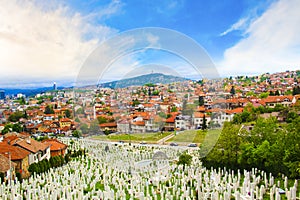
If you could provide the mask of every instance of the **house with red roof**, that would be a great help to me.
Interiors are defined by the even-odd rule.
[[[145,125],[145,121],[142,120],[138,121],[133,120],[131,123],[131,128],[132,132],[137,133],[142,133],[146,132]]]
[[[43,160],[44,159],[50,159],[50,145],[44,144],[30,138],[25,138],[27,139],[21,139],[17,140],[12,144],[11,145],[19,147],[31,153],[29,155],[29,161],[28,159],[29,164],[36,163]]]
[[[172,113],[171,112],[171,116],[165,120],[164,129],[166,131],[174,131],[175,129],[175,122],[176,116],[179,114],[176,112]]]
[[[117,131],[121,133],[128,133],[130,130],[130,121],[127,119],[121,119],[117,121]]]
[[[208,125],[211,120],[210,116],[204,113],[200,112],[194,112],[193,115],[193,124],[195,129],[199,129],[202,128],[204,119],[204,115],[205,117],[207,127]]]
[[[117,130],[117,123],[115,122],[106,122],[108,123],[103,123],[99,125],[102,131],[108,130],[109,131],[111,132],[109,133],[116,132]]]
[[[280,104],[286,107],[290,106],[295,103],[296,103],[296,99],[295,97],[290,95],[291,96],[268,96],[267,98],[263,99],[262,99],[267,107],[273,108],[278,104]]]
[[[50,153],[51,157],[58,156],[64,156],[67,151],[67,147],[68,147],[67,145],[61,142],[56,139],[48,139],[43,141],[42,142],[42,143],[48,146],[50,146]]]
[[[24,178],[29,176],[28,168],[29,166],[29,158],[30,152],[17,146],[13,146],[4,141],[2,142],[0,142],[0,154],[1,154],[7,158],[9,159],[9,155],[10,156],[12,163],[13,161],[16,165],[15,166],[15,170],[19,172],[20,172],[21,176]]]

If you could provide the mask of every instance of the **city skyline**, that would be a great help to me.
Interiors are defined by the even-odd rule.
[[[55,81],[59,85],[72,85],[84,61],[103,41],[130,29],[148,27],[160,27],[177,31],[191,38],[204,48],[212,59],[222,77],[233,75],[256,75],[268,72],[272,73],[282,71],[299,69],[299,59],[297,55],[299,51],[300,40],[297,36],[300,22],[299,5],[296,1],[238,1],[234,0],[216,4],[212,2],[197,1],[193,2],[183,1],[146,2],[134,1],[83,1],[48,1],[44,2],[32,1],[3,1],[1,8],[0,21],[2,25],[0,31],[0,38],[1,88],[49,86]],[[120,79],[138,68],[152,63],[166,66],[185,78],[192,75],[186,69],[188,65],[185,61],[169,53],[152,50],[148,50],[121,58],[115,62],[107,72],[106,77],[107,81]],[[116,74],[116,69],[120,72]]]

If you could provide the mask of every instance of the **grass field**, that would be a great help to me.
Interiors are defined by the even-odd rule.
[[[113,134],[106,136],[104,135],[91,137],[94,139],[108,141],[124,141],[128,142],[130,141],[135,142],[139,142],[143,141],[151,143],[155,143],[159,140],[173,133],[167,132],[162,133],[158,132],[160,133],[143,133],[125,134]]]
[[[183,143],[194,143],[201,144],[205,141],[206,143],[210,143],[216,140],[218,137],[221,131],[222,130],[217,129],[215,130],[210,130],[206,131],[198,130],[187,130],[179,133],[178,132],[176,136],[168,140],[167,142]]]

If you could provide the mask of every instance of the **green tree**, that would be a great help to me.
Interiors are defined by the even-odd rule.
[[[185,152],[179,156],[179,161],[177,163],[178,165],[189,166],[191,164],[192,160],[192,156],[188,154]]]
[[[221,165],[222,166],[228,167],[232,169],[236,169],[238,166],[238,156],[240,148],[241,140],[242,138],[238,135],[239,133],[240,127],[239,125],[235,125],[229,122],[225,122],[227,123],[224,123],[223,129],[218,140],[218,141],[215,146],[210,152],[203,160],[204,167],[205,166],[210,166],[217,167]]]
[[[0,179],[1,179],[0,183],[4,183],[4,179],[5,175],[3,172],[0,172]]]
[[[140,104],[140,101],[139,101],[136,99],[132,101],[132,106],[136,106]]]
[[[26,101],[24,97],[22,97],[18,99],[20,104],[21,105],[25,105],[26,103]]]
[[[260,144],[264,141],[267,140],[271,145],[275,142],[276,138],[276,134],[278,131],[277,119],[275,117],[271,117],[266,119],[262,118],[258,118],[255,125],[251,131],[250,134],[251,137],[249,138],[251,142],[252,142],[255,144]]]
[[[77,116],[75,119],[75,122],[80,123],[80,120]]]
[[[166,113],[162,112],[159,112],[158,114],[161,118],[165,118],[166,120],[167,116]]]
[[[287,123],[291,123],[292,121],[299,118],[299,116],[296,112],[290,111],[287,115],[286,121]]]
[[[202,130],[208,129],[207,128],[207,121],[205,115],[204,115],[202,123]]]
[[[82,124],[80,127],[80,129],[83,134],[87,134],[89,130],[89,128],[87,124]]]
[[[12,124],[10,122],[8,125],[7,123],[2,131],[3,134],[5,134],[9,132],[18,132],[18,133],[22,132],[23,128],[19,123]]]
[[[178,111],[176,106],[174,106],[171,108],[171,112],[177,112]]]
[[[255,96],[255,93],[252,91],[250,91],[246,93],[246,96]]]
[[[72,136],[78,138],[82,136],[82,134],[80,130],[75,130],[74,132],[73,130]]]
[[[292,93],[294,95],[300,94],[300,86],[296,86],[298,87],[294,87]]]
[[[97,118],[99,124],[107,123],[107,121],[108,121],[106,117],[100,116],[98,117]]]
[[[268,92],[264,92],[260,94],[259,97],[259,98],[263,99],[268,97],[269,95],[269,93]]]
[[[106,129],[105,128],[104,133],[105,135],[109,135],[110,134],[110,130]]]
[[[100,129],[99,125],[98,120],[95,120],[91,122],[89,130],[90,133],[99,133],[100,131]]]
[[[231,96],[234,96],[236,92],[234,86],[232,86],[230,92]]]
[[[71,113],[69,109],[68,108],[65,112],[65,116],[68,118],[72,117],[71,116]]]
[[[52,107],[53,106],[47,105],[44,112],[46,114],[54,114],[54,111]]]
[[[17,111],[13,113],[9,116],[8,120],[11,122],[16,122],[20,120],[22,118],[24,118],[24,113],[20,111]]]
[[[203,96],[199,96],[199,106],[203,106],[204,104],[204,97]]]
[[[23,128],[19,123],[15,123],[14,125],[13,123],[12,130],[19,133],[22,132]]]
[[[153,96],[155,96],[159,95],[159,91],[158,90],[154,90],[152,93]]]
[[[285,166],[289,169],[288,170],[290,177],[295,178],[300,178],[299,163],[300,165],[300,143],[299,145],[300,137],[300,120],[293,120],[293,122],[288,124],[287,129],[285,136],[284,143],[285,141],[285,153],[283,161]]]
[[[38,172],[39,170],[37,164],[38,163],[33,163],[29,166],[28,171],[31,173],[40,173]]]

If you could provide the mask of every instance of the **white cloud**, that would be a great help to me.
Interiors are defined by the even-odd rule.
[[[223,61],[218,63],[218,70],[222,75],[241,74],[257,74],[265,72],[271,72],[300,69],[300,59],[299,55],[300,51],[300,39],[299,35],[300,31],[300,5],[298,0],[280,0],[279,2],[273,3],[265,13],[250,24],[246,31],[247,37],[243,39],[233,46],[225,51]]]
[[[246,27],[247,23],[249,23],[249,19],[247,16],[246,18],[242,18],[234,24],[228,29],[219,35],[222,36],[223,36],[233,31],[243,29]]]
[[[78,13],[75,13],[66,6],[55,5],[52,9],[47,9],[33,1],[1,0],[0,13],[0,67],[1,71],[0,76],[0,83],[1,87],[22,83],[29,83],[38,80],[42,82],[62,80],[71,82],[75,79],[80,67],[85,59],[98,43],[117,31],[104,25],[98,25],[96,26],[91,23],[92,14],[89,16],[84,16]],[[120,5],[115,1],[109,5],[110,11],[104,9],[102,14],[100,9],[96,14],[98,17],[109,16],[118,11]]]

